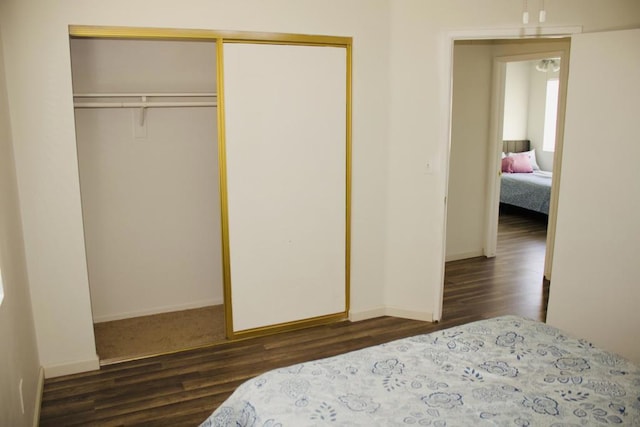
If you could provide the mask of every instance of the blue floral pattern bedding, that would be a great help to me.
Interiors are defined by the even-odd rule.
[[[514,316],[505,316],[404,339],[365,349],[272,371],[245,382],[201,426],[209,426],[373,426],[563,426],[621,425],[640,426],[640,369],[621,357],[598,348],[583,340],[575,339],[548,325]]]

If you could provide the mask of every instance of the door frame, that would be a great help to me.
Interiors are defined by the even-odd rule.
[[[491,111],[487,176],[487,195],[484,254],[487,257],[495,257],[497,250],[497,240],[499,216],[500,178],[500,168],[499,161],[502,149],[502,134],[504,115],[504,106],[506,71],[506,64],[513,62],[518,62],[542,59],[550,57],[559,57],[561,65],[559,79],[558,106],[556,126],[556,141],[553,159],[553,173],[547,231],[544,273],[545,278],[550,279],[551,273],[551,262],[553,255],[553,243],[555,239],[555,229],[561,165],[561,155],[563,143],[564,123],[568,74],[569,50],[551,51],[519,54],[494,57],[493,64]]]
[[[582,26],[564,26],[562,27],[525,27],[459,30],[446,32],[440,40],[440,51],[443,55],[439,71],[443,78],[449,82],[447,95],[443,100],[441,107],[448,112],[448,121],[443,125],[440,137],[445,148],[444,176],[448,177],[444,181],[444,206],[442,230],[441,255],[442,265],[440,275],[440,286],[435,287],[433,318],[435,322],[441,320],[444,294],[444,280],[446,253],[447,206],[451,149],[451,140],[453,89],[453,58],[455,41],[470,40],[526,39],[534,39],[568,37],[574,34],[582,33]],[[561,147],[556,147],[554,158],[554,174],[561,163],[555,161],[562,156]],[[546,253],[545,267],[551,264],[553,252]],[[551,195],[551,202],[557,206],[557,196]],[[562,137],[564,132],[563,125],[557,124],[557,129],[562,129]],[[566,97],[558,107],[564,109]],[[550,237],[548,233],[547,242],[548,247]],[[555,217],[552,225],[555,228]],[[552,235],[555,239],[555,229]],[[563,67],[566,71],[569,67]]]

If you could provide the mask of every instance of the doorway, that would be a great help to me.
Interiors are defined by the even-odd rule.
[[[554,52],[537,54],[533,60],[531,55],[500,58],[498,66],[505,69],[502,96],[497,98],[499,103],[502,98],[502,114],[495,120],[503,125],[497,141],[503,141],[500,157],[501,167],[499,186],[498,234],[517,234],[522,242],[527,242],[526,248],[519,249],[527,255],[521,259],[516,257],[512,262],[521,265],[523,272],[532,273],[531,284],[536,287],[544,276],[546,227],[547,227],[553,179],[553,165],[555,145],[560,70],[562,61]],[[489,236],[490,240],[497,239],[496,256],[511,256],[510,250],[500,246],[509,244],[510,239]],[[524,159],[517,168],[512,167],[514,159]]]
[[[497,255],[500,184],[499,172],[501,164],[503,135],[506,70],[509,62],[516,62],[536,61],[550,57],[567,57],[570,42],[568,38],[559,39],[475,40],[455,41],[453,51],[453,80],[450,158],[448,184],[445,262],[449,262],[477,257],[485,257],[489,260]],[[523,135],[518,135],[518,139],[538,139],[535,133],[527,136],[525,120]],[[543,273],[535,280],[542,293]],[[552,252],[553,233],[546,240]],[[561,140],[561,127],[563,123],[562,117],[558,124],[558,131]],[[546,162],[544,166],[554,170],[561,165],[551,166]],[[522,264],[521,271],[531,271],[530,267]],[[543,250],[543,258],[548,258],[550,250]],[[550,232],[554,215],[552,210],[550,217]],[[549,155],[552,161],[559,153]],[[546,264],[550,270],[550,260]],[[554,204],[550,195],[550,204]]]

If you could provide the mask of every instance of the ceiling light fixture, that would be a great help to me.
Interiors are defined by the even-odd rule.
[[[548,59],[544,59],[540,60],[536,66],[536,69],[541,72],[548,72],[552,71],[555,72],[559,71],[560,67],[560,64],[559,59],[554,58],[550,58]]]

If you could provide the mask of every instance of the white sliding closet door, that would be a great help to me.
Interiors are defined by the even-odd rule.
[[[230,274],[234,331],[242,331],[346,312],[346,149],[346,49],[337,47],[224,43],[224,86]]]

